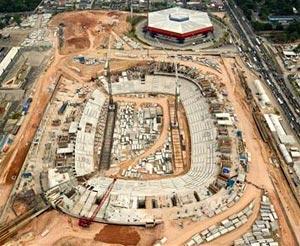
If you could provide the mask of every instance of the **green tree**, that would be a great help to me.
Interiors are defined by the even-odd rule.
[[[14,18],[13,16],[15,23],[16,21],[17,25],[20,25],[22,21],[21,18],[21,16],[19,15],[14,15]]]
[[[260,21],[256,21],[252,22],[252,24],[253,28],[257,31],[265,31],[272,30],[272,25],[268,23],[258,22]]]
[[[298,44],[296,48],[295,47],[294,52],[299,53],[300,53],[300,44]]]
[[[35,9],[41,1],[42,0],[0,0],[0,12],[7,13],[12,12],[16,12],[31,11]]]
[[[235,0],[236,4],[241,8],[248,19],[251,20],[251,15],[252,11],[257,11],[261,19],[265,20],[270,15],[292,15],[293,13],[293,7],[295,7],[299,12],[300,8],[300,1],[298,0]]]
[[[287,37],[287,41],[297,41],[295,40],[300,39],[300,21],[294,21],[293,23],[289,24],[290,25],[286,28],[285,32]]]
[[[283,26],[279,23],[278,23],[275,28],[277,31],[282,31],[283,30]]]

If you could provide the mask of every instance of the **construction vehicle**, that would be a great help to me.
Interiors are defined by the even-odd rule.
[[[115,177],[112,182],[108,187],[106,191],[101,199],[99,203],[95,209],[91,217],[89,218],[83,217],[79,219],[78,225],[84,228],[88,228],[94,220],[96,216],[105,202],[109,195],[112,190],[112,189],[114,185],[117,180]]]

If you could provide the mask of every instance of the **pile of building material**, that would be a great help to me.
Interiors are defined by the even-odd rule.
[[[48,170],[48,174],[49,188],[55,187],[56,186],[60,184],[69,180],[70,178],[68,173],[61,173],[57,171],[57,169],[52,168]]]
[[[254,204],[254,202],[251,202],[251,203],[238,213],[230,216],[217,225],[213,225],[199,233],[195,234],[190,240],[185,243],[186,246],[191,246],[198,245],[202,243],[209,242],[217,238],[238,228],[247,222],[250,216],[253,212]]]
[[[164,237],[160,239],[155,242],[153,246],[160,246],[164,245],[167,241],[167,239],[168,238]]]
[[[46,27],[48,23],[52,16],[53,15],[49,13],[45,13],[43,14],[39,14],[41,15],[35,14],[31,15],[26,18],[21,22],[20,26],[23,28],[33,28],[37,26],[39,21],[40,23],[39,27]]]
[[[155,104],[149,104],[136,108],[136,105],[133,103],[120,103],[118,110],[113,139],[114,139],[111,158],[112,160],[112,166],[117,164],[123,161],[129,160],[135,157],[144,153],[144,150],[156,141],[160,133],[162,124],[162,109],[159,105]]]
[[[126,45],[125,41],[118,37],[117,39],[116,37],[116,42],[114,42],[113,46],[114,48],[119,50],[123,50],[125,43]]]
[[[205,66],[210,67],[220,72],[221,72],[219,63],[218,63],[215,61],[214,60],[201,57],[196,57],[195,59],[197,63],[198,63]]]
[[[263,245],[278,246],[279,244],[274,237],[278,229],[278,217],[272,204],[268,196],[263,194],[262,198],[260,212],[260,218],[256,220],[252,226],[252,230],[248,233],[244,234],[242,238],[234,241],[234,245],[240,245],[238,246],[247,245]]]
[[[103,64],[105,61],[102,59],[98,58],[94,58],[86,57],[82,55],[78,55],[73,58],[74,61],[81,64],[90,65],[96,65]]]
[[[205,218],[211,218],[227,210],[228,208],[233,206],[239,200],[241,196],[243,191],[241,191],[240,187],[235,186],[237,187],[236,188],[224,191],[222,201],[216,201],[214,204],[205,202],[205,198],[199,196],[200,200],[204,199],[199,205],[198,208],[193,207],[190,209],[184,208],[180,208],[177,212],[175,219],[180,219],[191,218],[192,221],[197,221],[201,220]],[[194,203],[186,199],[183,200],[186,202],[181,204],[189,203],[191,204]],[[179,197],[180,201],[182,201],[181,196]],[[197,194],[199,195],[199,191]]]
[[[221,153],[225,153],[227,154],[231,153],[232,149],[232,139],[229,137],[222,137],[224,138],[219,138],[218,141],[218,148]]]
[[[215,113],[220,113],[224,112],[224,102],[219,100],[211,100],[210,103],[210,112],[214,114]]]
[[[122,176],[130,178],[140,178],[142,174],[152,174],[163,175],[170,174],[173,172],[172,163],[172,154],[171,141],[171,137],[169,136],[166,142],[163,146],[161,150],[158,150],[154,153],[139,161],[137,165],[133,167],[131,165],[127,170],[123,170],[122,175]]]
[[[44,13],[43,15],[42,13],[41,27],[46,27],[48,23],[52,16],[52,14],[48,13]]]
[[[53,14],[42,14],[41,16],[35,15],[29,16],[26,20],[22,22],[21,26],[24,27],[36,27],[37,25],[37,29],[33,30],[26,39],[22,42],[21,46],[25,47],[36,46],[50,46],[50,42],[49,44],[46,39],[48,33],[47,26],[48,23],[52,15]],[[40,21],[40,23],[36,22]]]
[[[133,40],[126,36],[123,36],[124,41],[130,46],[134,49],[140,49],[142,48],[140,44],[140,43],[137,42]]]
[[[38,46],[40,43],[45,41],[45,38],[47,34],[47,30],[45,28],[43,29],[39,29],[30,33],[28,37],[22,42],[21,46],[25,47],[30,46]]]
[[[38,15],[34,14],[36,15],[31,15],[24,19],[20,24],[21,27],[24,28],[33,28],[36,24],[38,20]]]

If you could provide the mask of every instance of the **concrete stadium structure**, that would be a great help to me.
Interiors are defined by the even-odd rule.
[[[147,30],[150,34],[152,36],[164,39],[171,41],[180,43],[184,43],[188,41],[196,40],[200,37],[209,33],[213,32],[214,28],[207,13],[199,11],[191,10],[178,7],[167,9],[159,11],[149,13],[148,17],[148,21]]]
[[[199,84],[188,77],[180,76],[179,80],[181,85],[180,94],[181,102],[185,110],[191,136],[191,168],[181,176],[150,180],[135,180],[117,179],[102,209],[96,214],[95,221],[117,224],[134,225],[154,225],[163,221],[165,216],[172,219],[176,219],[194,216],[203,216],[210,217],[232,206],[242,195],[242,187],[236,186],[229,190],[223,187],[214,195],[209,188],[217,179],[221,171],[217,159],[219,154],[217,137],[218,135],[214,117],[210,112],[209,105]],[[73,171],[63,175],[52,172],[48,174],[48,180],[60,180],[47,189],[46,196],[49,202],[55,207],[66,213],[79,218],[90,218],[96,209],[98,200],[105,195],[106,191],[112,182],[114,178],[101,175],[94,175],[97,170],[97,164],[93,157],[96,153],[93,141],[95,137],[98,118],[103,107],[107,107],[105,94],[99,90],[95,90],[84,108],[80,121],[81,126],[78,131],[74,148],[75,161]],[[143,83],[139,80],[125,80],[112,84],[112,91],[114,95],[156,93],[157,94],[174,95],[176,83],[173,75],[162,72],[152,75],[147,75]],[[108,84],[104,79],[103,86],[108,92]],[[86,123],[92,130],[85,132]],[[78,178],[83,181],[78,183]]]

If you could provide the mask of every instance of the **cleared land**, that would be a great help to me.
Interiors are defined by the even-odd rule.
[[[236,75],[232,69],[238,64],[246,71],[248,80],[252,81],[257,77],[248,71],[238,58],[214,58],[221,63],[221,73],[209,67],[201,66],[189,61],[181,61],[182,64],[191,65],[205,73],[213,74],[215,80],[220,81],[220,85],[224,86],[239,121],[238,126],[242,131],[248,150],[252,155],[252,163],[247,178],[246,190],[240,201],[226,211],[204,221],[192,222],[188,220],[183,221],[183,227],[177,222],[169,221],[151,230],[133,227],[124,228],[117,226],[106,226],[94,223],[89,230],[82,230],[77,224],[78,220],[54,211],[48,212],[36,219],[20,232],[19,235],[33,233],[32,241],[28,241],[26,245],[41,245],[46,244],[61,245],[66,243],[88,245],[92,244],[99,245],[107,244],[142,245],[150,245],[156,240],[165,235],[168,239],[167,245],[180,245],[194,234],[222,220],[228,216],[239,211],[253,199],[257,206],[262,189],[267,190],[279,216],[281,244],[286,245],[296,245],[290,227],[286,221],[286,217],[290,220],[295,231],[299,231],[299,209],[280,171],[269,164],[270,150],[262,140],[257,130],[244,94]],[[114,13],[90,12],[74,12],[56,16],[51,23],[52,29],[63,22],[65,26],[65,43],[61,51],[57,48],[51,65],[37,83],[33,97],[33,104],[26,119],[19,132],[15,143],[10,150],[5,161],[1,179],[2,183],[1,189],[8,192],[13,182],[12,177],[17,174],[22,165],[31,142],[51,96],[55,84],[60,75],[84,85],[94,74],[100,74],[103,70],[103,65],[88,67],[81,65],[73,64],[72,55],[77,54],[89,54],[101,57],[105,51],[98,50],[101,45],[107,43],[108,34],[111,29],[119,35],[126,31],[128,27],[125,23],[125,16]],[[214,245],[229,245],[236,239],[248,231],[257,216],[258,205],[255,210],[250,220],[244,225],[238,229],[221,237],[214,241]],[[127,58],[126,59],[112,63],[112,70],[123,70],[141,62]],[[124,22],[107,29],[102,26],[108,18],[117,19]],[[168,60],[163,51],[157,51],[157,55],[152,57],[156,60]],[[159,139],[154,145],[150,147],[152,151],[162,144]],[[81,70],[79,73],[71,69],[70,66],[76,66]],[[113,233],[127,235],[123,237],[115,238]],[[160,105],[166,108],[166,101],[162,99]],[[1,192],[1,201],[5,201],[5,194]],[[44,230],[49,230],[46,236],[41,235]],[[165,126],[161,136],[166,132]],[[279,197],[275,194],[277,189]]]
[[[81,51],[92,51],[108,45],[109,36],[111,31],[119,35],[129,30],[130,26],[126,21],[127,15],[122,13],[114,12],[101,12],[86,11],[82,12],[78,12],[64,13],[58,15],[53,18],[49,25],[51,27],[57,27],[61,24],[63,27],[64,32],[63,35],[63,46],[61,50],[61,54],[68,54],[75,53]]]

